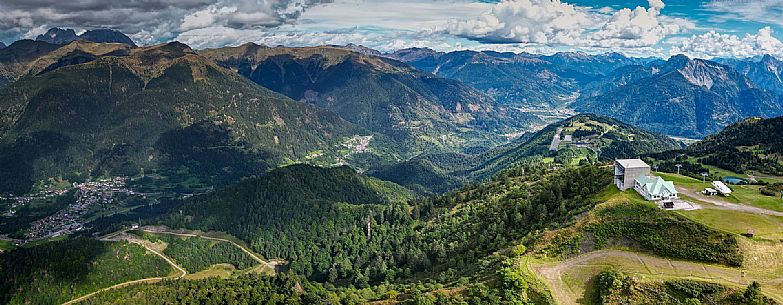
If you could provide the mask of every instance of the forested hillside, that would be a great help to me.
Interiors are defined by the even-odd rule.
[[[683,150],[678,150],[655,154],[650,154],[650,158],[661,161],[661,166],[667,167],[669,171],[673,170],[674,163],[684,164],[683,169],[687,175],[699,178],[699,174],[707,170],[701,165],[712,165],[738,173],[753,171],[774,175],[783,175],[783,165],[781,157],[783,153],[783,142],[781,138],[783,134],[783,117],[766,119],[752,118],[730,125],[720,132],[709,136]]]
[[[661,134],[650,132],[618,121],[604,116],[588,114],[582,114],[550,125],[539,131],[520,144],[516,145],[510,145],[501,150],[491,151],[485,154],[483,160],[467,172],[474,177],[490,177],[510,165],[529,158],[547,159],[565,165],[613,160],[617,158],[631,158],[646,154],[682,148],[680,143]],[[552,147],[553,139],[557,133],[557,146]]]
[[[292,48],[259,46],[251,43],[236,47],[205,50],[199,53],[259,84],[296,100],[304,101],[336,113],[345,119],[369,130],[386,135],[397,142],[412,156],[422,152],[459,151],[475,146],[490,147],[503,141],[502,134],[514,132],[535,122],[531,116],[514,108],[496,104],[492,98],[456,80],[439,77],[418,70],[404,63],[387,58],[355,52],[346,48],[324,46],[320,47]]]
[[[558,224],[590,207],[593,202],[584,198],[608,186],[610,175],[594,167],[557,171],[550,174],[545,166],[533,165],[522,167],[486,184],[472,186],[445,196],[405,203],[402,198],[389,198],[390,185],[380,185],[377,180],[361,177],[348,168],[321,169],[302,165],[284,168],[211,194],[196,197],[182,205],[182,214],[176,213],[166,222],[170,225],[205,230],[219,230],[233,234],[249,243],[254,250],[266,257],[279,257],[288,260],[292,271],[314,280],[340,284],[350,283],[366,288],[369,284],[407,279],[419,273],[438,273],[447,269],[454,276],[463,272],[476,261],[522,237],[535,228]]]
[[[122,282],[144,278],[166,276],[172,268],[161,258],[138,245],[122,242],[103,242],[86,238],[76,238],[62,241],[49,242],[31,247],[25,247],[0,255],[0,303],[9,304],[59,304],[88,293]]]
[[[341,161],[347,162],[355,151],[346,152],[342,144],[356,136],[372,136],[371,132],[350,123],[329,112],[288,98],[256,85],[196,54],[186,45],[175,43],[128,50],[126,45],[89,43],[81,41],[62,46],[63,50],[74,49],[70,53],[58,50],[38,59],[33,67],[40,65],[42,73],[26,76],[0,91],[0,182],[0,191],[25,192],[37,181],[50,177],[62,177],[73,182],[104,174],[125,176],[138,174],[142,168],[148,173],[161,173],[185,179],[193,178],[204,185],[223,185],[294,160],[329,163]],[[77,51],[91,56],[82,61],[60,60]],[[377,136],[363,148],[367,152],[384,141],[382,136]],[[109,46],[129,52],[106,52]]]

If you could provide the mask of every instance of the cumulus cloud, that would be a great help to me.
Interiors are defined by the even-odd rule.
[[[736,35],[718,33],[714,31],[699,35],[693,35],[692,37],[682,40],[672,48],[671,53],[676,54],[682,53],[694,57],[708,58],[719,57],[736,57],[743,58],[766,54],[773,55],[779,58],[783,58],[783,42],[772,36],[773,32],[769,26],[761,29],[755,34],[747,34],[741,38]]]
[[[638,47],[647,47],[658,43],[660,40],[669,35],[678,33],[683,30],[682,24],[675,22],[663,22],[659,11],[664,8],[665,4],[660,0],[649,0],[650,8],[637,7],[633,10],[626,8],[619,10],[612,15],[611,19],[602,25],[601,29],[594,33],[591,38],[595,42],[599,45],[606,46],[616,46],[629,48]]]
[[[660,12],[666,5],[660,0],[648,0],[649,8],[639,7],[633,9],[625,8],[616,11],[610,8],[603,8],[596,10],[586,7],[581,7],[555,0],[504,0],[478,18],[454,21],[445,28],[446,32],[479,41],[549,44],[557,44],[569,46],[580,46],[636,48],[650,47],[656,44],[666,36],[680,32],[694,24],[684,19],[661,16]]]
[[[500,2],[490,10],[477,18],[453,22],[446,27],[449,33],[476,40],[491,42],[503,42],[575,44],[581,39],[584,29],[595,26],[595,21],[587,10],[558,0],[516,0]]]

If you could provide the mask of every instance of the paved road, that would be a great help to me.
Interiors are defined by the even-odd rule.
[[[706,196],[697,191],[695,191],[685,188],[677,187],[677,191],[695,199],[715,205],[717,208],[721,209],[738,211],[756,214],[776,216],[783,217],[783,212],[775,211],[757,207],[741,204],[731,203],[716,199],[709,196]]]

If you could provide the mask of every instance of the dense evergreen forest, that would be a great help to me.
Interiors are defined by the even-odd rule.
[[[753,118],[728,126],[723,131],[707,137],[702,141],[692,145],[685,149],[654,154],[648,156],[658,160],[668,160],[679,159],[678,161],[662,163],[667,171],[672,171],[672,167],[676,163],[685,165],[684,173],[695,178],[700,178],[699,174],[708,171],[697,164],[689,164],[688,157],[694,157],[700,164],[711,165],[739,173],[744,173],[750,171],[756,171],[772,175],[783,175],[783,164],[781,158],[783,154],[783,117],[769,119]]]
[[[226,304],[309,305],[351,305],[366,304],[371,299],[397,301],[403,305],[485,305],[532,304],[551,305],[551,301],[526,296],[527,283],[519,275],[506,268],[498,273],[499,281],[493,288],[481,283],[469,284],[463,294],[456,294],[444,289],[430,293],[422,292],[436,288],[432,285],[418,285],[406,288],[383,285],[376,286],[371,289],[326,289],[323,285],[285,274],[275,277],[254,274],[250,274],[228,279],[208,278],[200,280],[170,281],[152,285],[148,284],[130,286],[101,293],[80,303],[86,305],[110,304],[115,305],[147,304],[151,305],[176,304]]]
[[[555,169],[540,164],[527,164],[505,172],[488,183],[469,186],[441,197],[416,200],[409,203],[383,195],[385,188],[379,188],[375,180],[362,177],[348,168],[320,168],[298,165],[274,171],[266,176],[245,181],[237,186],[193,198],[182,206],[183,212],[171,215],[166,221],[172,227],[225,231],[248,242],[254,250],[266,257],[284,258],[289,261],[291,270],[312,280],[359,287],[410,278],[416,274],[442,272],[455,277],[471,268],[476,261],[537,229],[559,225],[591,207],[595,202],[589,197],[609,185],[611,175],[605,170],[594,167]]]
[[[131,280],[168,275],[171,270],[170,266],[161,258],[136,245],[123,242],[103,242],[86,238],[77,238],[60,241],[49,242],[28,248],[24,247],[0,255],[0,297],[0,304],[59,304],[79,296],[119,283]]]

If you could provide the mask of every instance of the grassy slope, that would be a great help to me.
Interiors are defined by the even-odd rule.
[[[662,258],[629,251],[638,251],[639,244],[624,242],[617,243],[605,250],[580,255],[575,258],[563,260],[556,258],[563,251],[553,251],[565,245],[565,249],[572,249],[586,246],[579,242],[574,242],[573,237],[581,234],[579,229],[573,227],[545,234],[541,242],[532,249],[539,255],[532,264],[549,285],[558,300],[568,299],[581,304],[594,304],[585,295],[590,295],[594,277],[600,272],[610,267],[626,272],[636,277],[647,280],[675,279],[684,277],[711,281],[739,289],[747,285],[753,280],[759,281],[765,294],[783,301],[783,284],[778,280],[783,274],[783,245],[778,241],[781,236],[780,228],[783,228],[783,219],[777,217],[717,209],[704,203],[704,209],[692,211],[662,212],[672,217],[678,215],[713,230],[718,234],[731,233],[737,240],[736,247],[742,257],[742,267],[734,267]],[[604,207],[608,205],[648,205],[637,193],[629,192],[624,193],[610,189],[604,195]],[[757,238],[749,239],[737,235],[745,232],[748,225],[757,230]],[[595,222],[594,216],[589,215],[582,219],[582,223]],[[680,176],[674,178],[676,184],[678,179],[691,179]],[[554,272],[559,272],[556,276],[552,276]]]
[[[141,233],[142,237],[152,242],[156,242],[160,241],[166,244],[163,253],[171,258],[190,273],[196,273],[207,270],[218,264],[226,264],[236,269],[247,269],[259,264],[240,249],[230,243],[200,238],[201,237],[187,237],[164,234]],[[218,268],[224,271],[225,268]]]

